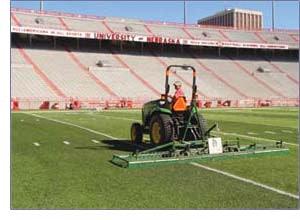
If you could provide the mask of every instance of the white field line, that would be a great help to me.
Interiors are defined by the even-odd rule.
[[[287,133],[293,133],[293,131],[287,130],[282,130],[282,132]]]
[[[66,145],[70,145],[70,142],[66,141],[64,141],[62,142]]]
[[[254,135],[258,134],[257,133],[253,132],[247,132],[247,134]]]
[[[265,133],[270,134],[276,134],[276,132],[269,131],[265,131]]]
[[[212,168],[196,163],[193,162],[189,164],[202,168],[206,170],[210,171],[226,176],[237,180],[251,184],[277,193],[283,195],[296,199],[299,199],[299,195],[297,195],[280,190],[273,187],[268,186],[264,184],[251,180],[235,175],[219,170]]]
[[[92,139],[92,142],[95,143],[99,143],[99,141],[94,139]]]
[[[215,169],[205,166],[195,163],[189,163],[195,166],[201,167],[201,168],[215,172],[241,181],[252,184],[277,193],[280,194],[288,196],[292,198],[299,199],[299,196],[291,193],[285,192],[281,190],[253,181],[245,178],[239,177],[235,175],[219,170]],[[30,115],[52,121],[62,124],[71,126],[79,128],[83,130],[88,131],[92,133],[99,134],[103,136],[108,137],[112,139],[118,139],[118,138],[99,132],[85,127],[70,123],[58,120],[40,116],[35,114],[28,114]]]
[[[90,132],[96,134],[112,139],[119,139],[117,138],[104,133],[90,129],[82,126],[71,123],[50,118],[41,116],[39,115],[28,113],[23,113],[26,114],[36,117],[44,119],[58,123],[74,127]]]
[[[221,132],[212,131],[213,133],[217,133],[225,135],[240,137],[251,140],[259,140],[268,142],[272,142],[274,143],[275,141],[279,141],[277,140],[275,140],[264,138],[255,137],[246,135],[239,134],[235,133],[231,133]],[[284,142],[284,144],[295,146],[299,146],[299,144],[294,143]]]

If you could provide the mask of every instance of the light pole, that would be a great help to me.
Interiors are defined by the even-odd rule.
[[[274,10],[274,0],[272,0],[272,31],[274,31],[274,23],[275,19]]]
[[[184,0],[184,24],[186,24],[186,0]]]
[[[40,0],[40,11],[42,11],[44,7],[43,6],[43,0]]]

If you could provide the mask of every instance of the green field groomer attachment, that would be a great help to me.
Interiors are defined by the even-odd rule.
[[[266,145],[260,146],[255,143],[243,146],[241,146],[238,138],[233,145],[233,141],[225,141],[225,143],[220,146],[221,138],[208,138],[208,141],[191,141],[183,143],[177,142],[176,141],[165,144],[139,152],[135,152],[128,155],[114,155],[111,162],[123,168],[137,168],[173,164],[195,162],[200,162],[231,159],[238,158],[257,157],[269,155],[285,154],[289,152],[289,148],[285,148],[281,140],[272,145]]]

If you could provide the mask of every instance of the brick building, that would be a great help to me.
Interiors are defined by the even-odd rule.
[[[262,12],[249,10],[241,9],[227,9],[225,10],[217,13],[211,16],[203,18],[198,20],[198,24],[206,25],[219,26],[225,26],[236,28],[236,29],[259,30],[263,28],[263,16]]]

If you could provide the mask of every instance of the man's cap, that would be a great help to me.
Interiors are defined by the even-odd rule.
[[[180,81],[175,81],[173,84],[173,85],[180,86],[182,85]]]

